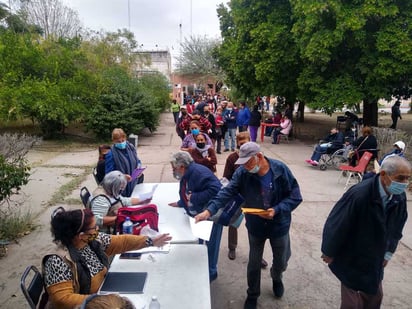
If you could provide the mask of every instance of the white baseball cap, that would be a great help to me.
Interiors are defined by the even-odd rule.
[[[405,150],[405,143],[401,141],[398,141],[394,143],[393,146],[397,146],[398,147],[403,151]]]

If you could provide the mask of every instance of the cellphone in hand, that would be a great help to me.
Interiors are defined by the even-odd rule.
[[[121,254],[120,255],[119,259],[140,259],[142,254],[141,253],[133,252],[126,252]]]

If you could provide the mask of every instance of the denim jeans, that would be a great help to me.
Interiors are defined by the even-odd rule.
[[[236,132],[236,128],[232,128],[234,129],[227,129],[226,133],[225,134],[224,144],[225,150],[232,149],[230,150],[235,150],[236,146],[235,142]],[[229,139],[230,141],[230,146],[229,143]]]
[[[211,235],[209,241],[206,242],[208,254],[209,277],[210,278],[212,278],[217,275],[217,268],[219,252],[223,226],[219,224],[213,224],[213,229],[212,227]],[[203,240],[199,240],[199,243],[203,243]]]
[[[249,243],[249,259],[247,267],[247,276],[248,288],[247,293],[249,298],[258,298],[260,294],[261,270],[261,264],[266,238],[259,238],[248,233]],[[272,281],[280,281],[282,278],[282,274],[286,269],[291,253],[289,233],[278,238],[269,238],[270,243],[272,250],[273,259],[272,262],[271,273]]]

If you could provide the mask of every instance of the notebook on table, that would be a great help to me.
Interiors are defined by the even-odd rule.
[[[143,293],[143,291],[147,277],[147,272],[109,272],[106,276],[104,281],[99,291],[99,294],[119,293],[124,294],[139,294]]]

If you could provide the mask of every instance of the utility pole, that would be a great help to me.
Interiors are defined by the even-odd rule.
[[[130,0],[128,0],[128,29],[130,33],[131,30],[131,25],[130,10]]]
[[[183,62],[182,55],[182,22],[180,22],[179,27],[179,56],[180,74],[180,87],[181,105],[185,104],[184,103],[184,99],[183,88],[182,82],[183,84],[182,73],[182,60]]]

